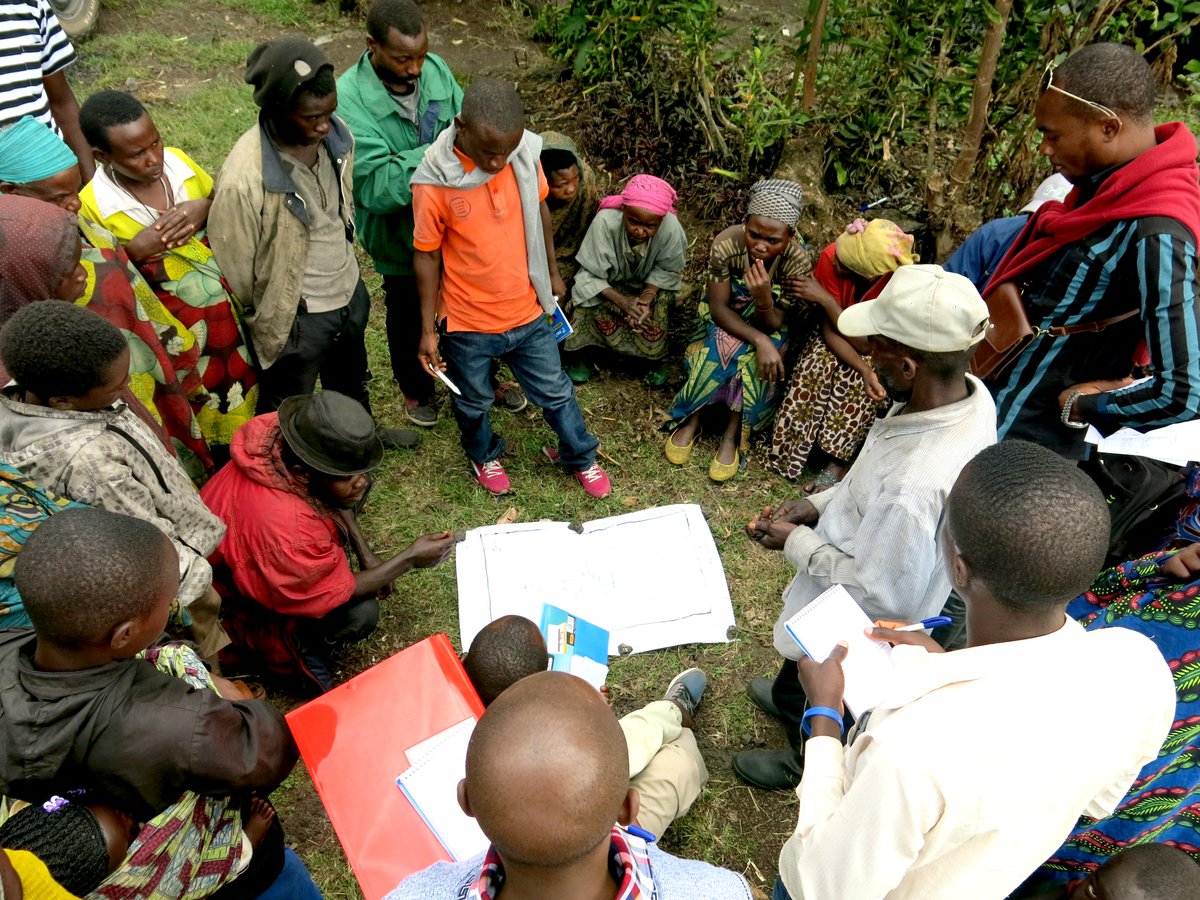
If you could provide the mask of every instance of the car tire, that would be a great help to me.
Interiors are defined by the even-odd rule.
[[[50,0],[50,4],[63,29],[74,42],[89,36],[95,28],[101,11],[101,0]]]

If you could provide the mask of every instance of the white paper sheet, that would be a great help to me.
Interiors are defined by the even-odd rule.
[[[465,648],[484,625],[505,614],[517,614],[539,622],[543,601],[563,608],[610,631],[609,655],[616,655],[623,643],[638,652],[696,642],[726,642],[734,617],[722,564],[706,520],[696,504],[659,507],[586,523],[579,534],[562,521],[489,526],[469,531],[456,552],[461,640]]]
[[[465,860],[487,849],[489,842],[474,818],[467,816],[457,804],[457,786],[464,776],[467,749],[475,724],[475,718],[467,719],[404,751],[411,765],[396,778],[398,786],[455,862]]]
[[[845,704],[855,718],[876,705],[889,683],[893,667],[890,644],[873,641],[864,635],[864,629],[872,627],[873,623],[841,585],[834,585],[816,598],[787,621],[784,627],[807,655],[818,661],[826,660],[838,642],[845,641],[850,648],[842,666],[845,679],[844,698]]]
[[[1123,455],[1133,455],[1152,458],[1176,465],[1183,465],[1200,458],[1200,420],[1196,420],[1142,432],[1126,428],[1121,429],[1106,438],[1090,425],[1086,435],[1087,442],[1096,445],[1099,452]]]

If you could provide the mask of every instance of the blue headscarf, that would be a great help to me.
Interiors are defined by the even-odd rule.
[[[21,185],[29,184],[55,175],[79,163],[75,154],[52,129],[27,114],[14,125],[0,132],[0,181]]]

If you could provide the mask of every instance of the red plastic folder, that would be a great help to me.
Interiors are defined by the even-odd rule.
[[[408,875],[449,856],[396,785],[396,777],[410,765],[403,751],[469,717],[480,718],[483,708],[447,636],[440,633],[407,648],[287,715],[287,720],[325,808],[366,899],[377,900],[396,887]]]

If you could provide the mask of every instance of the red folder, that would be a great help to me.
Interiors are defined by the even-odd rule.
[[[408,875],[449,856],[396,785],[396,777],[409,766],[404,750],[470,717],[479,718],[484,710],[447,636],[440,633],[407,648],[287,715],[287,720],[317,790],[366,899],[377,900],[396,887]]]

